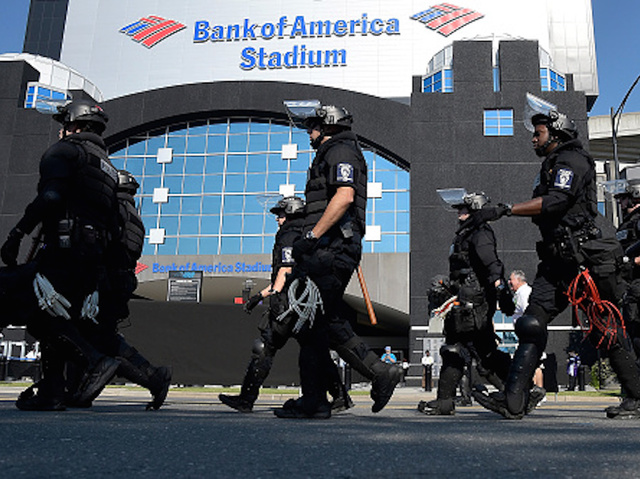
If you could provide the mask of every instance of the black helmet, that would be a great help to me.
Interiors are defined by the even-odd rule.
[[[118,170],[118,183],[117,190],[120,191],[129,193],[133,196],[135,195],[139,187],[139,184],[133,175],[129,172],[125,170]]]
[[[562,141],[566,141],[577,138],[578,132],[575,123],[565,115],[554,110],[552,110],[547,114],[539,113],[532,116],[531,120],[532,126],[541,125],[545,125],[555,137]]]
[[[305,119],[303,123],[306,128],[320,125],[327,126],[333,126],[345,129],[350,129],[353,122],[353,117],[345,108],[331,105],[321,105],[315,109],[315,115]]]
[[[101,134],[105,130],[108,119],[107,115],[101,107],[95,103],[84,100],[77,100],[62,106],[57,107],[58,113],[53,115],[53,119],[65,126],[75,122],[85,122],[91,124],[96,133]]]
[[[615,199],[620,199],[624,197],[632,198],[634,200],[640,201],[640,179],[630,179],[632,180],[627,180],[623,191],[614,195]]]
[[[471,211],[477,211],[481,209],[491,201],[482,191],[477,193],[468,193],[463,196],[461,202],[457,204],[451,205],[456,209],[467,208]]]
[[[301,198],[294,196],[290,197],[287,197],[280,200],[278,202],[274,207],[270,209],[270,212],[276,215],[283,213],[288,217],[295,215],[304,213],[305,202]]]

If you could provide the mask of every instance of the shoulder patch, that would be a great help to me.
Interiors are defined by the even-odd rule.
[[[349,163],[338,163],[336,171],[336,181],[342,183],[350,183],[350,184],[354,183],[354,167]]]
[[[572,170],[567,168],[560,168],[557,172],[554,183],[554,186],[563,189],[570,189],[573,180],[574,174]]]
[[[283,247],[281,251],[282,255],[281,259],[283,264],[289,264],[294,263],[294,261],[292,253],[292,247]]]

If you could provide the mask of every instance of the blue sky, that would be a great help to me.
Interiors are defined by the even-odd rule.
[[[592,0],[599,78],[600,95],[592,110],[590,115],[609,115],[611,108],[617,109],[626,93],[640,73],[640,30],[638,22],[640,15],[640,2],[636,0]],[[29,0],[4,0],[0,14],[0,53],[21,52],[28,10]],[[632,92],[624,108],[624,112],[640,112],[640,83]],[[532,7],[536,3],[531,1]]]

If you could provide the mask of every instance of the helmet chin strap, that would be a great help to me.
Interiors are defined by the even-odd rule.
[[[321,135],[314,139],[310,142],[313,149],[318,149],[325,137],[324,133],[321,134]]]
[[[547,152],[547,148],[553,143],[560,143],[558,139],[555,137],[551,137],[550,135],[550,137],[543,145],[539,146],[534,150],[537,156],[542,157],[546,156]]]

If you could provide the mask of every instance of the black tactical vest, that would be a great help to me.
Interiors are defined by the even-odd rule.
[[[345,155],[357,169],[354,173],[355,201],[341,220],[330,232],[331,237],[336,237],[340,235],[347,236],[350,226],[361,238],[364,234],[366,223],[367,177],[367,167],[366,162],[358,144],[356,136],[350,131],[345,131],[331,137],[328,141],[321,145],[309,170],[305,193],[306,202],[305,213],[305,229],[310,229],[319,221],[335,192],[335,186],[329,183],[331,176],[338,174],[335,170],[336,166],[328,163],[327,158],[329,154]],[[358,161],[352,161],[355,156]],[[332,162],[336,163],[335,157]],[[339,163],[339,156],[336,162]]]
[[[279,229],[276,235],[272,255],[272,266],[271,283],[275,282],[279,269],[283,267],[294,266],[294,261],[292,255],[292,247],[294,242],[301,237],[303,228],[303,218],[288,218]]]
[[[67,207],[68,213],[71,218],[78,222],[80,226],[91,225],[99,232],[113,236],[117,233],[117,200],[116,191],[118,178],[116,169],[111,163],[105,150],[95,143],[85,139],[71,138],[67,141],[75,143],[80,151],[76,170],[71,179],[71,185]]]
[[[640,210],[635,210],[623,218],[623,221],[617,229],[616,237],[625,250],[639,241],[640,241]]]
[[[125,249],[130,262],[129,267],[135,267],[135,263],[141,256],[144,244],[145,228],[141,218],[135,206],[134,198],[131,194],[124,192],[118,192],[117,195],[119,207],[120,221],[120,242]]]

